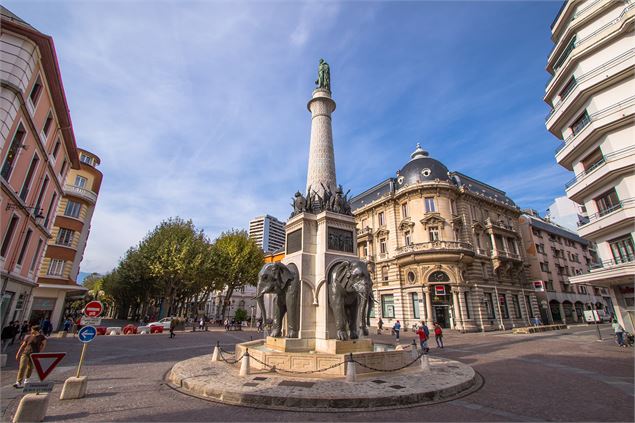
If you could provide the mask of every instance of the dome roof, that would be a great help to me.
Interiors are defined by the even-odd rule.
[[[447,167],[437,160],[430,158],[428,152],[423,150],[418,143],[415,150],[411,155],[411,159],[402,169],[397,172],[396,185],[396,189],[419,182],[430,181],[437,179],[444,181],[451,181],[449,176]]]

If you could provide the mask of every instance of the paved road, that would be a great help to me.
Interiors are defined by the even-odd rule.
[[[303,414],[223,405],[183,395],[165,385],[163,378],[174,362],[211,352],[217,340],[228,350],[237,342],[259,337],[255,332],[180,332],[174,340],[165,335],[137,336],[100,336],[88,347],[87,358],[82,373],[89,377],[88,397],[80,400],[59,401],[59,392],[66,377],[73,375],[82,346],[75,338],[50,339],[47,351],[65,351],[69,354],[49,378],[56,383],[46,421],[365,421],[634,421],[634,363],[633,348],[620,348],[613,342],[609,327],[602,326],[604,341],[598,342],[594,327],[579,326],[562,331],[530,335],[513,335],[509,333],[466,334],[446,333],[446,349],[432,349],[432,354],[459,360],[472,366],[485,378],[485,385],[477,392],[462,399],[439,404],[371,413],[319,413]],[[10,355],[9,366],[2,370],[1,391],[2,421],[10,421],[21,395],[11,386],[16,375],[16,366]],[[411,340],[412,333],[402,334],[402,342]],[[379,341],[391,341],[389,336],[374,336]]]

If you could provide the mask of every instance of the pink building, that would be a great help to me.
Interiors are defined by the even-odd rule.
[[[40,32],[0,5],[1,22],[0,29],[0,131],[0,285],[2,300],[0,308],[0,325],[4,326],[10,320],[26,320],[26,312],[37,278],[43,254],[49,239],[58,204],[64,193],[64,185],[69,168],[80,169],[79,156],[52,38]]]

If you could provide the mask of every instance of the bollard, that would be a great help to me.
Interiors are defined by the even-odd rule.
[[[250,374],[249,369],[250,365],[249,360],[249,356],[248,349],[246,349],[244,354],[242,358],[240,372],[239,371],[239,376],[244,377],[242,376],[247,376]]]
[[[346,372],[346,382],[356,382],[356,368],[352,353],[350,353],[348,357],[347,355]]]
[[[46,416],[50,396],[47,394],[35,394],[28,394],[22,397],[19,404],[13,419],[13,423],[32,422],[42,422]]]
[[[220,343],[218,340],[217,343],[215,347],[214,348],[211,361],[213,362],[217,362],[221,360],[219,358],[220,348]]]
[[[430,371],[429,355],[425,354],[421,357],[420,362],[420,367],[422,371]]]

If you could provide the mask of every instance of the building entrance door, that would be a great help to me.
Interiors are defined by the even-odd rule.
[[[435,321],[439,323],[442,328],[449,328],[450,326],[449,306],[434,306],[434,317]],[[432,322],[428,322],[428,326],[431,327]]]

